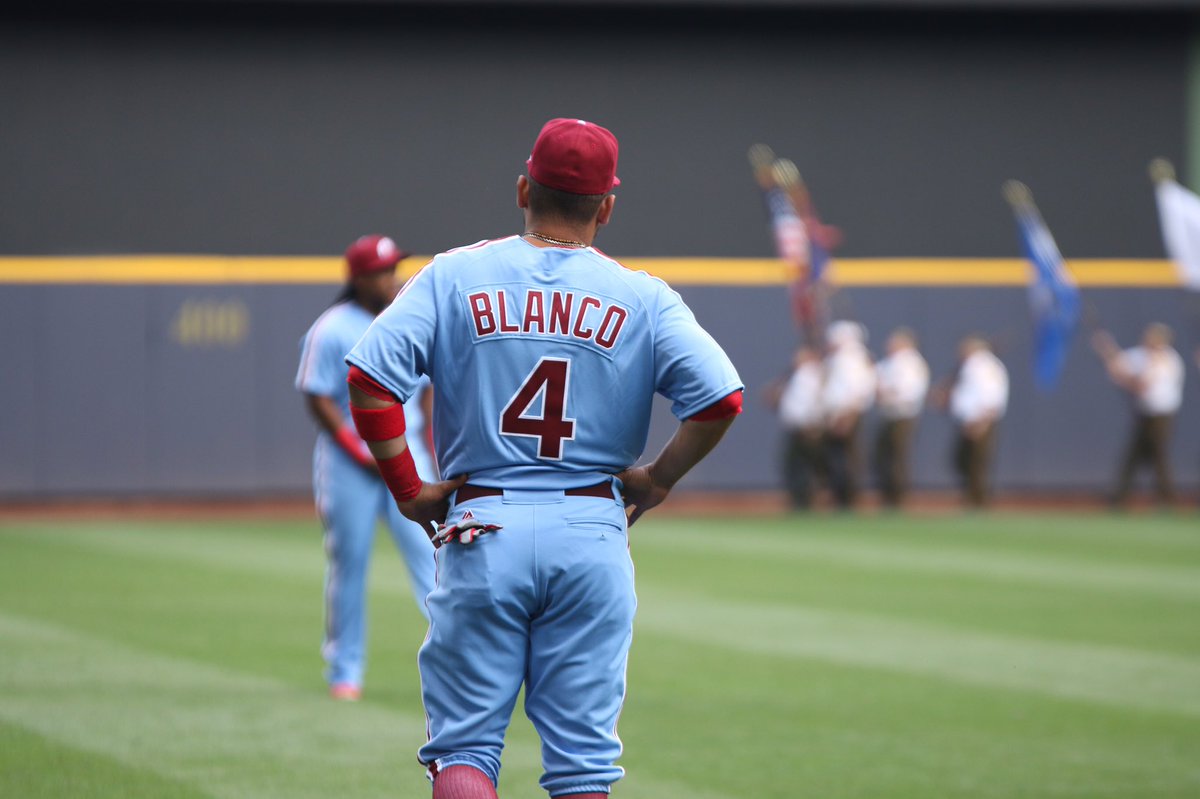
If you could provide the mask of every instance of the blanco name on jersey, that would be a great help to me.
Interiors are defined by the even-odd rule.
[[[477,340],[495,336],[516,335],[520,336],[543,335],[593,344],[604,350],[612,350],[616,344],[630,312],[620,305],[585,292],[530,288],[511,289],[478,289],[465,294]]]

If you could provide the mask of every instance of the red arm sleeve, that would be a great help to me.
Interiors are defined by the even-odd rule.
[[[403,435],[406,429],[403,406],[397,397],[356,366],[351,366],[347,379],[348,383],[374,398],[391,404],[384,408],[371,409],[361,408],[351,403],[351,410],[355,424],[363,438],[368,441],[386,441]],[[418,494],[422,485],[410,450],[406,449],[398,455],[377,462],[378,470],[397,502],[406,502]]]

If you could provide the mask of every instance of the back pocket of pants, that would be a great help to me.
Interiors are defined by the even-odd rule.
[[[626,527],[622,520],[618,522],[615,518],[593,515],[564,517],[564,521],[573,529],[593,529],[601,533],[615,533],[624,536],[626,532]]]

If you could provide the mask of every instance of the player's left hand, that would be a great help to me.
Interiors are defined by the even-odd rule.
[[[445,520],[449,512],[449,496],[464,484],[468,476],[462,475],[449,480],[422,483],[420,490],[416,496],[406,502],[397,502],[397,506],[403,516],[421,525],[423,529],[428,530],[431,523],[441,525]]]
[[[649,466],[641,466],[624,470],[615,476],[622,482],[622,494],[626,508],[627,522],[630,527],[646,512],[660,504],[665,500],[670,491],[670,487],[655,483]]]
[[[437,531],[431,538],[435,548],[439,548],[445,544],[457,541],[461,544],[468,545],[483,534],[497,531],[503,529],[503,525],[482,522],[476,519],[459,520],[454,525],[438,524]]]

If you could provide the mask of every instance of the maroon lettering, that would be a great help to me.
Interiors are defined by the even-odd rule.
[[[515,324],[509,324],[507,316],[507,302],[504,290],[497,290],[497,301],[499,320],[499,333],[512,333],[519,332],[519,327]]]
[[[538,457],[543,459],[562,460],[563,440],[573,440],[575,433],[575,420],[566,418],[565,412],[570,363],[569,359],[543,358],[538,364],[504,409],[501,416],[500,432],[504,435],[538,438]],[[526,414],[531,411],[538,394],[544,391],[542,415],[538,417]]]
[[[555,291],[551,299],[551,304],[549,324],[549,333],[553,334],[568,335],[573,301],[573,294],[569,292],[563,293]]]
[[[591,296],[585,296],[581,301],[572,334],[576,337],[586,340],[591,338],[594,332],[593,327],[583,328],[583,322],[589,306],[594,307],[598,309],[602,307],[601,301]]]
[[[536,324],[536,332],[545,333],[544,312],[544,296],[540,291],[532,290],[527,292],[522,326],[523,332],[528,333],[534,332],[533,328]]]
[[[477,336],[482,337],[495,333],[497,329],[490,296],[487,292],[480,292],[468,296],[468,301],[471,309]]]
[[[605,314],[596,335],[596,343],[607,350],[612,348],[621,330],[628,313],[620,306],[610,306]]]

